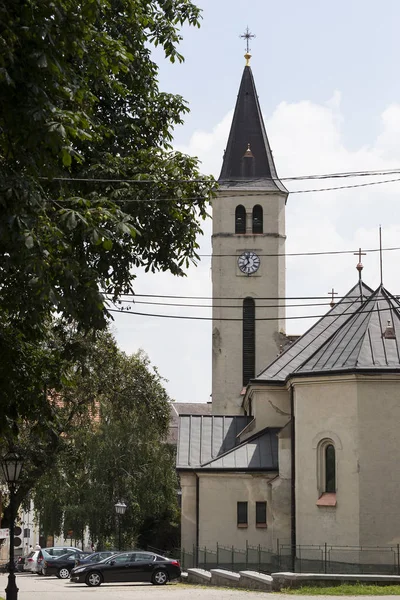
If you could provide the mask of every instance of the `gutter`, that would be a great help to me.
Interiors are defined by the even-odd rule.
[[[199,493],[200,488],[199,481],[199,477],[197,473],[196,474],[196,547],[195,556],[193,557],[195,561],[195,566],[198,567],[199,557],[199,502],[200,504]]]
[[[296,474],[295,469],[295,426],[294,403],[294,388],[291,384],[290,389],[291,422],[291,568],[292,572],[296,572],[296,487],[295,478]]]

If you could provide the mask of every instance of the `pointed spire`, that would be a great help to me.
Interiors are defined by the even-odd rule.
[[[245,187],[252,182],[257,183],[257,187],[289,193],[278,178],[272,154],[264,124],[251,68],[248,63],[244,68],[228,141],[223,161],[219,182],[224,185],[229,185],[231,181],[233,185]],[[244,57],[249,61],[249,51]]]

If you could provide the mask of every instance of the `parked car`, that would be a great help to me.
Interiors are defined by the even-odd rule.
[[[37,573],[38,571],[38,561],[39,551],[31,551],[27,556],[25,559],[24,568],[24,572],[28,572]]]
[[[74,554],[78,552],[82,552],[81,550],[75,547],[69,546],[61,546],[59,547],[49,547],[43,548],[37,552],[39,552],[37,560],[37,568],[36,573],[42,574],[43,561],[49,558],[60,556],[67,554]]]
[[[59,556],[47,557],[42,562],[41,571],[42,575],[55,575],[59,578],[64,579],[69,579],[71,570],[75,567],[75,562],[77,558],[86,558],[89,553],[80,552],[72,552]]]
[[[172,580],[180,577],[181,571],[179,561],[170,559],[147,552],[127,552],[125,553],[115,554],[99,563],[80,566],[74,568],[71,572],[71,582],[84,583],[91,587],[99,586],[103,583],[114,582],[150,582],[156,585],[162,585]]]
[[[23,572],[24,571],[25,559],[27,557],[23,556],[20,556],[15,559],[15,570],[19,572]]]
[[[118,553],[114,551],[101,551],[95,552],[90,554],[86,556],[82,556],[78,555],[75,558],[75,566],[91,564],[99,562],[113,555]]]

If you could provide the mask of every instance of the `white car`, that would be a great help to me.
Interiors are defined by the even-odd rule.
[[[25,559],[24,568],[24,572],[28,572],[37,573],[39,572],[38,563],[39,550],[35,551],[31,551]]]

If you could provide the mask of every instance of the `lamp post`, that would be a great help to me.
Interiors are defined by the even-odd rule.
[[[9,540],[10,544],[9,561],[9,569],[8,584],[6,590],[6,600],[18,600],[18,589],[16,585],[14,558],[14,531],[15,509],[15,497],[16,487],[22,468],[23,462],[20,456],[11,450],[1,460],[1,465],[4,477],[9,489],[10,497],[10,511],[11,515],[10,524],[10,533]]]
[[[118,501],[115,505],[115,510],[118,518],[119,528],[119,542],[118,549],[121,550],[121,518],[125,513],[127,506],[124,502]]]

